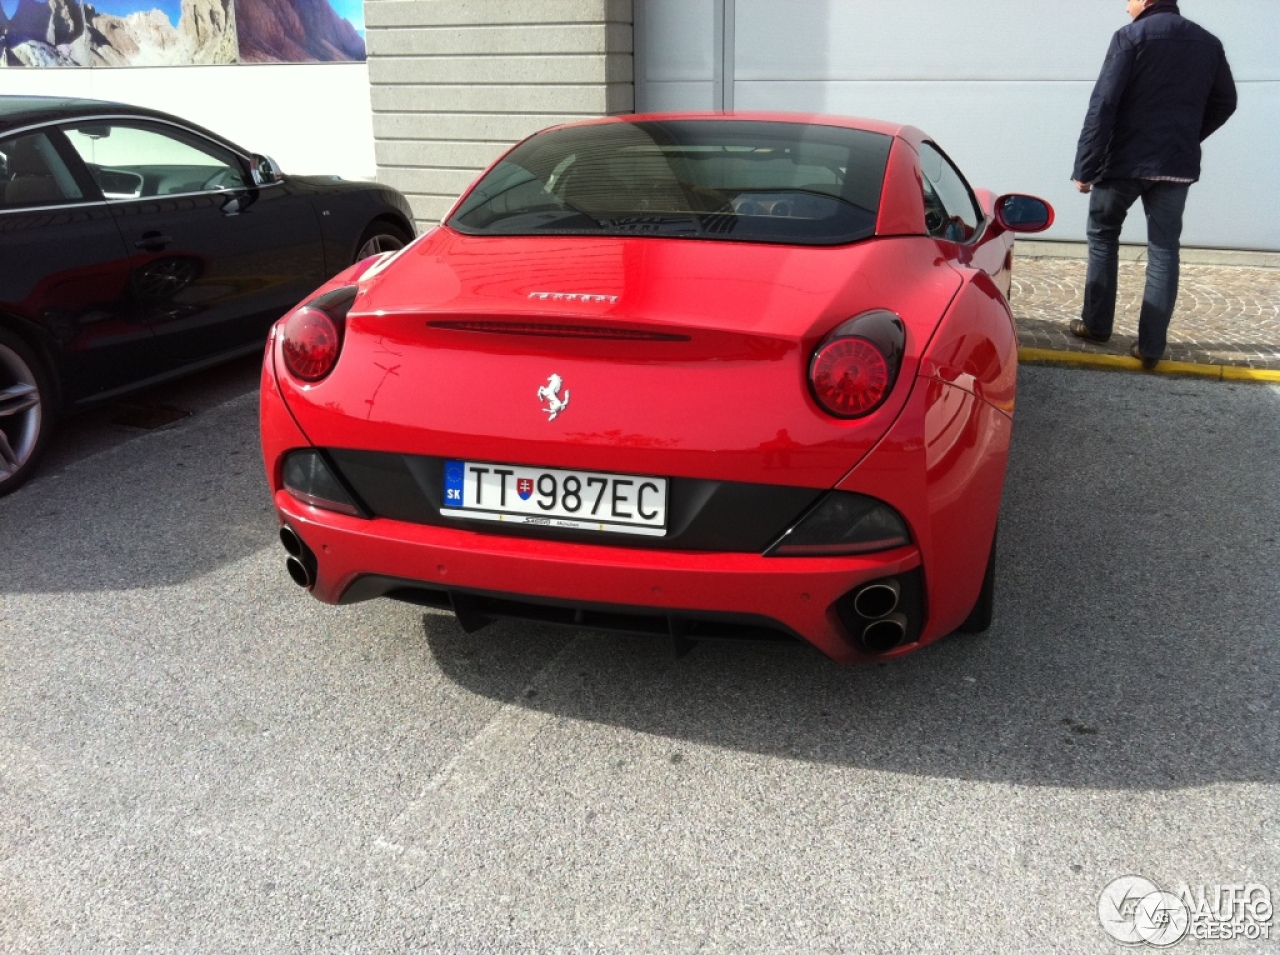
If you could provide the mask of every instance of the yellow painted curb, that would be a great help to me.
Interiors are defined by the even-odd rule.
[[[1141,371],[1140,361],[1129,356],[1031,348],[1018,348],[1019,361],[1030,364],[1049,364],[1117,371]],[[1266,382],[1280,383],[1280,370],[1261,369],[1232,365],[1212,365],[1186,362],[1162,361],[1151,374],[1163,374],[1231,381]]]
[[[1280,382],[1280,371],[1267,369],[1259,369],[1237,366],[1222,366],[1222,380],[1241,381],[1270,382]]]

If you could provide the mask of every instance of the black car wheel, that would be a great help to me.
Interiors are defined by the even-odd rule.
[[[970,614],[957,630],[958,633],[980,633],[988,630],[994,618],[994,602],[996,569],[997,533],[993,538],[988,562],[979,596]]]
[[[13,491],[30,476],[45,445],[52,422],[51,388],[44,367],[30,347],[21,338],[0,327],[0,496]]]
[[[371,256],[386,252],[399,250],[411,241],[412,237],[397,225],[383,221],[378,221],[371,224],[362,235],[354,261],[358,262]]]

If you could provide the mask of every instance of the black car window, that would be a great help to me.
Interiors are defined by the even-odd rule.
[[[920,170],[923,174],[924,190],[924,224],[931,235],[957,242],[967,242],[978,233],[978,226],[982,221],[982,210],[963,176],[943,151],[927,141],[920,149]]]
[[[0,203],[5,208],[57,205],[82,199],[83,195],[74,178],[47,135],[38,131],[0,141],[0,174],[3,178],[3,187],[0,191]]]
[[[197,136],[166,128],[115,121],[93,121],[63,128],[68,140],[83,160],[106,198],[119,201],[151,196],[185,194],[246,187],[245,174],[233,153]]]
[[[635,235],[829,245],[855,241],[873,235],[892,137],[844,127],[747,120],[675,120],[611,123],[555,129],[538,134],[517,147],[479,182],[448,223],[467,234],[512,235],[554,234]]]
[[[981,210],[968,184],[943,152],[929,143],[923,143],[920,152],[926,224],[929,234],[956,242],[967,242],[975,236],[982,219]]]

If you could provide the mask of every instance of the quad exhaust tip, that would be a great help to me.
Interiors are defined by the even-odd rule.
[[[907,622],[905,616],[899,613],[893,613],[870,623],[863,630],[861,640],[868,652],[878,654],[887,652],[896,648],[904,642],[907,631]]]
[[[286,524],[281,527],[279,534],[281,543],[288,554],[285,564],[289,576],[298,586],[309,589],[314,585],[316,577],[316,560],[314,554],[291,527]]]
[[[853,608],[862,626],[858,634],[859,641],[864,650],[871,654],[884,654],[906,643],[909,622],[906,616],[898,610],[902,597],[901,583],[895,578],[885,578],[867,584],[856,591],[852,599]]]
[[[890,578],[870,583],[859,590],[854,596],[854,609],[863,618],[874,620],[887,616],[897,608],[901,594],[901,587],[897,579]]]

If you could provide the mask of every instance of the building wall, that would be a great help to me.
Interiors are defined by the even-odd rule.
[[[516,141],[545,126],[577,118],[632,111],[634,103],[632,73],[632,0],[366,0],[365,12],[378,179],[406,193],[421,226],[438,222],[454,199],[477,174]]]
[[[330,174],[352,179],[372,179],[376,175],[369,93],[369,72],[366,63],[328,63],[159,67],[65,68],[0,68],[0,92],[7,94],[72,96],[129,103],[167,111],[215,131],[251,151],[270,155],[288,172],[296,174]]]
[[[1129,22],[1120,0],[1070,0],[1069,4],[1011,0],[857,0],[638,0],[636,22],[636,97],[638,110],[731,108],[812,111],[868,116],[919,126],[933,136],[976,184],[995,190],[1036,192],[1054,204],[1059,219],[1045,238],[1082,242],[1088,201],[1069,183],[1075,147],[1090,93],[1113,32]],[[1280,23],[1279,0],[1182,0],[1181,11],[1222,38],[1241,94],[1238,114],[1205,144],[1203,179],[1190,193],[1183,244],[1215,248],[1280,250],[1280,179],[1271,172],[1272,158],[1280,152],[1280,58],[1274,54]],[[1126,226],[1125,241],[1146,241],[1141,215],[1133,215]]]
[[[1038,193],[1053,202],[1060,218],[1047,238],[1082,241],[1087,203],[1068,182],[1078,127],[1111,33],[1127,21],[1120,0],[1071,0],[1069,6],[1020,0],[910,0],[909,15],[898,0],[365,0],[369,63],[94,69],[5,69],[2,92],[85,96],[139,103],[177,113],[277,159],[287,171],[381,179],[409,195],[420,225],[435,223],[475,174],[521,137],[548,124],[580,117],[652,109],[785,109],[866,115],[910,123],[929,131],[980,186]],[[1280,252],[1280,178],[1271,173],[1270,158],[1280,152],[1280,60],[1273,52],[1280,33],[1280,0],[1182,0],[1182,10],[1224,39],[1241,95],[1240,113],[1205,145],[1204,180],[1191,190],[1185,244]],[[1126,227],[1125,241],[1144,240],[1140,215]]]

